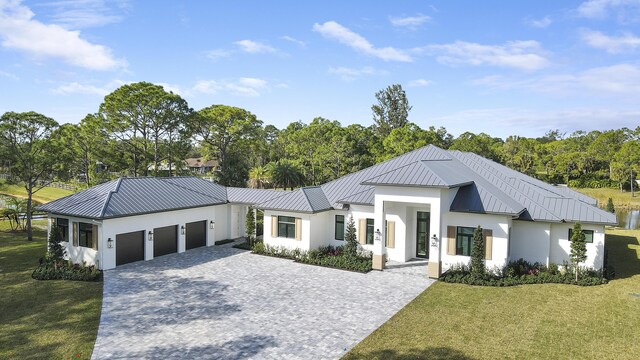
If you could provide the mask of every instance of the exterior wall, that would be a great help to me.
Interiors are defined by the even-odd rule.
[[[245,236],[245,231],[247,207],[246,205],[241,205],[237,204],[231,205],[227,205],[229,212],[228,228],[229,230],[228,234],[228,238],[234,239],[240,237]]]
[[[102,269],[111,269],[116,267],[116,243],[115,239],[117,234],[138,231],[144,231],[145,235],[145,260],[151,260],[153,257],[153,242],[147,240],[147,234],[155,228],[173,225],[178,225],[179,228],[186,223],[205,220],[207,221],[207,233],[206,246],[212,246],[216,240],[223,240],[215,238],[217,234],[226,232],[221,228],[228,227],[220,223],[220,220],[216,221],[219,214],[226,212],[229,205],[218,205],[205,207],[133,216],[103,220],[101,236],[99,236],[100,261]],[[179,230],[178,237],[178,253],[184,252],[186,247],[185,241],[185,237]],[[216,222],[216,230],[209,230],[209,220]],[[107,241],[110,237],[114,242],[113,248],[107,248]]]
[[[519,221],[515,220],[512,227],[511,242],[510,260],[517,260],[521,258],[531,262],[537,262],[548,265],[550,258],[550,247],[551,223],[524,221]]]
[[[264,230],[263,241],[265,245],[277,247],[281,246],[291,249],[299,249],[305,251],[312,249],[311,244],[311,220],[312,214],[307,214],[288,212],[264,210]],[[302,223],[301,236],[301,240],[297,240],[293,238],[272,237],[272,223],[271,216],[288,216],[297,218],[301,218]]]
[[[75,263],[80,264],[84,262],[88,265],[97,265],[100,269],[99,250],[102,249],[101,245],[102,222],[90,219],[65,216],[60,216],[49,214],[47,240],[48,240],[50,231],[54,221],[58,218],[69,219],[69,227],[67,237],[70,241],[66,242],[60,242],[67,252],[65,258]],[[81,222],[98,225],[98,251],[91,248],[77,246],[73,246],[73,229],[72,222]]]
[[[573,228],[573,223],[557,223],[551,224],[551,237],[550,262],[557,264],[561,264],[565,261],[569,262],[570,246],[570,242],[568,238],[568,233],[569,229]],[[587,260],[581,265],[600,269],[603,267],[604,257],[604,246],[605,234],[603,225],[582,224],[583,230],[594,230],[594,242],[586,244],[587,250]]]
[[[446,270],[452,265],[461,263],[468,264],[470,260],[470,256],[453,255],[447,255],[446,226],[453,226],[476,227],[479,225],[484,229],[492,229],[492,259],[486,261],[486,265],[489,269],[495,266],[501,267],[508,262],[509,234],[509,229],[511,222],[510,217],[501,215],[479,214],[448,212],[443,216],[443,231],[444,237],[440,247],[443,269]]]

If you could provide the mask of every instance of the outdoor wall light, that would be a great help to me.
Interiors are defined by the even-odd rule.
[[[375,232],[375,241],[381,241],[381,233],[379,229],[378,228]]]
[[[113,248],[113,244],[114,242],[112,238],[108,238],[107,243],[107,247],[109,248]]]
[[[181,231],[181,235],[184,235],[185,233],[185,227],[183,226],[181,226],[180,231]]]
[[[150,231],[148,233],[148,241],[153,241],[153,233],[154,232]]]
[[[433,235],[431,239],[431,246],[433,247],[437,247],[438,245],[438,238],[435,233],[434,235],[433,233]]]
[[[214,229],[215,227],[215,223],[212,219],[209,223],[209,227],[210,229]]]

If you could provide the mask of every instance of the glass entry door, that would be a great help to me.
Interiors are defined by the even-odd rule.
[[[417,250],[416,256],[422,258],[429,258],[429,253],[430,213],[428,212],[423,212],[417,211],[417,230],[416,234]]]

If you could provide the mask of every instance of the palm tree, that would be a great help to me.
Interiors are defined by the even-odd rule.
[[[271,176],[269,167],[265,166],[256,166],[249,171],[249,182],[248,187],[253,188],[263,189],[271,186]]]
[[[286,190],[286,188],[291,188],[292,191],[296,186],[300,186],[303,182],[304,178],[302,170],[297,165],[290,161],[286,160],[280,160],[274,164],[271,172],[272,174],[272,178],[275,184],[282,187]]]

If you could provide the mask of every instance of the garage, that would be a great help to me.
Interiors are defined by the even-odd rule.
[[[153,241],[153,256],[156,257],[178,252],[178,238],[177,233],[178,225],[173,225],[171,226],[162,227],[158,228],[154,228],[153,233],[154,234]]]
[[[116,266],[138,261],[144,260],[144,231],[137,231],[135,232],[116,234]]]
[[[187,223],[185,224],[186,232],[186,251],[194,248],[201,247],[206,245],[206,220],[202,221]]]

